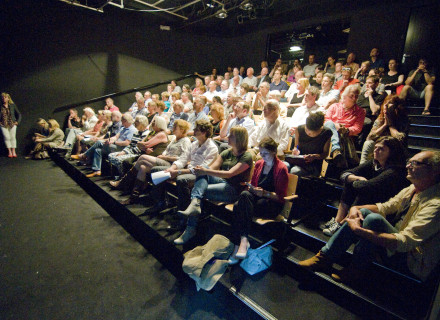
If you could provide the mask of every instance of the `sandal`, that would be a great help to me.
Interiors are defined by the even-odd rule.
[[[422,113],[422,115],[431,115],[430,111],[428,110],[424,110]]]

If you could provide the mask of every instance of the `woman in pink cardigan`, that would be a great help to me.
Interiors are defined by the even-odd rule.
[[[272,218],[276,217],[281,211],[283,207],[288,185],[288,171],[286,166],[282,161],[277,158],[277,149],[278,145],[271,137],[266,137],[260,142],[259,146],[260,154],[262,159],[256,162],[251,182],[247,190],[242,192],[234,206],[234,227],[236,236],[240,236],[240,244],[234,258],[243,259],[247,256],[247,251],[250,245],[248,240],[248,236],[253,216]]]

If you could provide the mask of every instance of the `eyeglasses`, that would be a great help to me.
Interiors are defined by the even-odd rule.
[[[416,167],[424,165],[426,166],[430,166],[430,164],[428,163],[423,162],[415,160],[410,160],[408,161],[407,162],[407,166]]]

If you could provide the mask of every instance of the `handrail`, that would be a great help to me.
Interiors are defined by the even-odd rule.
[[[68,110],[68,109],[84,105],[100,101],[106,99],[110,97],[111,98],[123,95],[134,92],[153,88],[161,85],[168,84],[173,80],[178,81],[198,76],[193,74],[189,74],[178,78],[174,78],[170,80],[166,81],[159,82],[152,84],[131,89],[115,93],[108,94],[98,97],[90,99],[80,102],[62,106],[55,108],[52,112],[52,114]]]

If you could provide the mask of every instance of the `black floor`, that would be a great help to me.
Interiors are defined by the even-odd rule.
[[[48,160],[40,161],[0,158],[0,319],[232,319],[241,319],[232,313],[217,298],[215,293],[197,292],[191,283],[179,281],[114,221],[106,212],[54,163]]]

